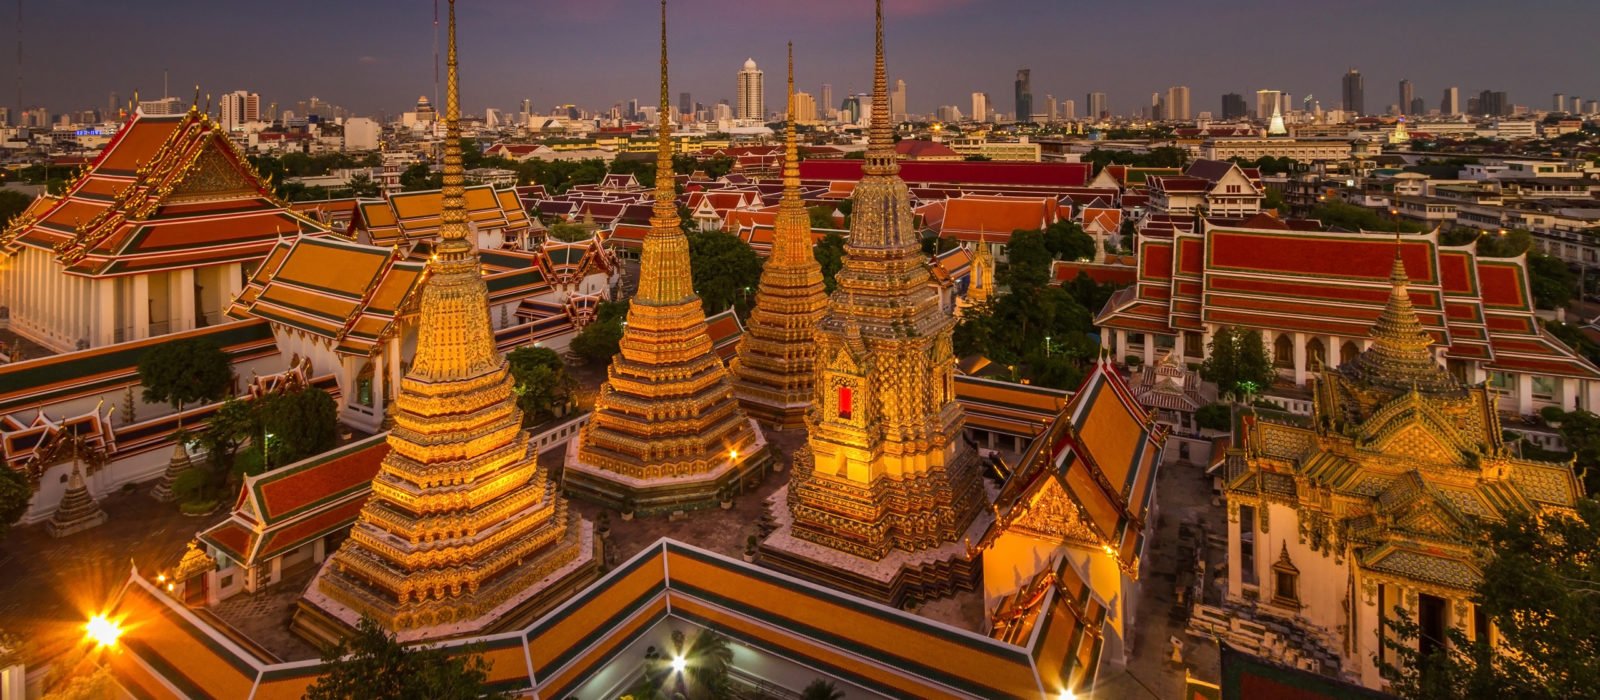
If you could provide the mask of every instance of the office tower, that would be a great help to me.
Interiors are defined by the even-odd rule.
[[[1159,120],[1163,118],[1162,109],[1163,104],[1161,92],[1152,93],[1150,100],[1150,105],[1147,111],[1147,116],[1152,120]]]
[[[153,116],[181,114],[186,108],[181,99],[176,97],[167,97],[155,100],[146,100],[138,102],[138,107],[143,114]]]
[[[819,95],[821,108],[822,112],[819,116],[824,120],[832,119],[837,108],[833,100],[833,89],[831,84],[825,83],[821,87]]]
[[[1510,107],[1506,92],[1502,91],[1483,90],[1478,94],[1476,114],[1494,116],[1503,116],[1509,114]]]
[[[974,92],[971,96],[971,117],[974,122],[986,122],[988,118],[988,106],[989,100],[987,94],[982,92]]]
[[[894,121],[898,122],[906,120],[907,113],[906,104],[906,85],[904,79],[897,79],[893,90],[890,97],[891,117]]]
[[[1075,100],[1068,99],[1063,101],[1061,111],[1061,118],[1065,120],[1074,120],[1077,116]]]
[[[1165,104],[1165,118],[1172,120],[1188,120],[1192,118],[1190,99],[1190,89],[1186,86],[1175,86],[1168,89]]]
[[[798,92],[793,95],[794,103],[795,121],[799,124],[814,124],[817,120],[817,112],[815,98],[810,93]]]
[[[1412,108],[1414,97],[1414,87],[1412,83],[1409,79],[1404,79],[1399,82],[1398,89],[1398,107],[1402,115],[1409,113],[1414,115],[1418,112]]]
[[[1427,109],[1425,101],[1420,97],[1414,97],[1411,102],[1408,114],[1415,116],[1421,116],[1427,113]]]
[[[625,117],[628,121],[635,121],[639,119],[639,106],[637,98],[631,99],[627,102]],[[531,114],[531,109],[527,111]]]
[[[1460,114],[1460,91],[1458,87],[1449,87],[1444,90],[1440,108],[1441,114],[1445,116],[1455,116]]]
[[[1242,96],[1237,93],[1227,93],[1222,96],[1221,103],[1221,115],[1224,120],[1240,119],[1245,117],[1247,113],[1247,106]]]
[[[742,121],[763,121],[765,117],[764,84],[764,75],[753,59],[747,59],[738,75],[737,86],[737,118]]]
[[[1269,120],[1274,113],[1281,110],[1282,92],[1278,90],[1264,89],[1257,91],[1257,95],[1255,111],[1255,119],[1262,121]]]
[[[1343,109],[1353,116],[1360,116],[1365,114],[1364,101],[1364,79],[1358,70],[1352,68],[1343,76],[1342,83]]]
[[[691,93],[687,92],[680,92],[679,96],[678,113],[681,115],[692,115],[695,111],[694,104],[692,100]]]
[[[118,92],[113,91],[109,93],[107,110],[105,113],[105,120],[115,120],[117,117],[122,106]]]
[[[244,124],[260,121],[259,95],[245,91],[239,90],[220,96],[220,120],[224,130],[233,131],[241,130]]]
[[[1559,112],[1567,112],[1567,96],[1562,93],[1553,93],[1552,111]]]
[[[1087,94],[1085,115],[1088,119],[1095,120],[1102,119],[1108,117],[1106,102],[1106,93],[1102,92],[1092,92]]]
[[[11,112],[10,108],[4,107],[0,107],[0,127],[9,126],[11,125]]]
[[[1033,108],[1029,69],[1021,69],[1017,71],[1015,83],[1015,94],[1016,122],[1032,122]]]

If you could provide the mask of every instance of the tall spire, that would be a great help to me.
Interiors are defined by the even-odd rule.
[[[687,240],[680,227],[681,221],[677,211],[675,179],[673,168],[671,109],[669,92],[666,0],[661,0],[660,106],[658,112],[658,150],[654,208],[650,219],[651,229],[645,239],[641,256],[640,285],[634,301],[647,304],[678,304],[693,296]]]
[[[1425,393],[1456,393],[1463,386],[1436,361],[1431,350],[1433,339],[1421,322],[1412,303],[1409,292],[1409,281],[1397,234],[1395,256],[1390,275],[1391,293],[1371,332],[1372,345],[1341,370],[1348,376],[1393,389],[1416,389]]]
[[[864,169],[867,174],[890,175],[899,172],[894,142],[888,94],[884,46],[883,13],[882,0],[876,0],[876,31],[874,81],[869,142]]]
[[[458,259],[472,251],[472,244],[467,241],[468,228],[464,192],[464,172],[461,148],[460,113],[455,12],[455,0],[450,0],[449,9],[447,67],[444,159],[443,167],[442,202],[439,254],[446,259]]]
[[[808,215],[801,194],[794,80],[794,62],[793,45],[791,41],[788,46],[788,78],[787,109],[783,179],[784,188],[780,202],[778,219],[788,222],[789,226],[779,226],[775,232],[772,257],[786,264],[798,263],[812,257]],[[798,217],[807,220],[804,227],[794,225],[792,220]]]

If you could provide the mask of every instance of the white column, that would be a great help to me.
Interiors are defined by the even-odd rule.
[[[1204,328],[1202,335],[1202,346],[1200,350],[1199,356],[1203,358],[1208,357],[1215,332],[1215,328],[1211,325],[1207,324]]]
[[[1115,361],[1120,364],[1127,355],[1127,334],[1125,330],[1117,329],[1115,332],[1116,354]]]
[[[1588,411],[1593,412],[1600,408],[1600,381],[1588,380],[1582,380],[1581,383],[1583,393],[1584,407]]]
[[[178,332],[196,328],[194,286],[195,280],[193,267],[170,272],[168,284],[169,301],[172,305],[169,312],[169,332]]]
[[[1143,359],[1144,365],[1150,365],[1154,363],[1154,334],[1148,332],[1143,334]]]
[[[401,379],[401,367],[403,360],[401,356],[401,337],[406,329],[397,321],[394,335],[388,340],[388,359],[387,366],[390,374],[389,379],[389,384],[393,392],[398,395]]]
[[[1529,415],[1533,414],[1532,403],[1532,375],[1519,372],[1516,376],[1516,390],[1517,410],[1519,415]]]
[[[225,311],[242,290],[242,268],[239,262],[226,265],[222,274],[225,292],[221,308]]]
[[[1327,336],[1325,341],[1326,345],[1326,367],[1338,367],[1342,362],[1341,354],[1343,341],[1338,336]]]
[[[1562,409],[1569,411],[1576,410],[1582,407],[1582,403],[1579,393],[1579,379],[1568,377],[1561,379],[1561,388],[1559,400]]]
[[[95,290],[93,327],[91,333],[91,343],[98,348],[114,343],[114,334],[116,313],[115,300],[116,278],[100,278],[93,281]]]
[[[1293,336],[1293,352],[1294,378],[1296,386],[1304,386],[1306,381],[1307,354],[1306,349],[1306,334],[1297,332]]]
[[[132,277],[132,290],[129,296],[132,307],[131,321],[133,328],[128,340],[141,339],[149,337],[150,324],[149,317],[149,299],[148,276],[142,274]]]
[[[387,378],[387,370],[384,362],[386,353],[378,352],[372,358],[373,366],[372,385],[373,407],[376,414],[381,418],[385,413],[384,390]]]
[[[1180,330],[1175,336],[1173,348],[1174,357],[1181,361],[1187,357],[1185,343],[1186,337],[1186,333]]]

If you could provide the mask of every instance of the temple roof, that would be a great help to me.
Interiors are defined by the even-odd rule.
[[[439,234],[442,190],[396,193],[385,199],[361,200],[352,229],[365,232],[372,244],[385,246],[437,238]],[[530,229],[530,220],[515,191],[495,189],[488,184],[465,188],[465,202],[469,224],[482,229],[496,229],[505,231],[508,237]]]
[[[400,258],[397,249],[366,245],[329,236],[301,236],[277,244],[227,311],[232,318],[263,318],[331,341],[339,353],[368,356],[393,332],[394,326],[419,288],[426,264]]]
[[[1039,230],[1056,221],[1056,202],[1050,197],[1013,197],[970,195],[948,200],[939,231],[941,237],[952,237],[962,241],[977,241],[983,234],[993,244],[1006,244],[1014,230]]]
[[[114,276],[237,262],[259,258],[268,252],[280,237],[325,232],[329,229],[279,201],[218,126],[205,115],[193,110],[182,115],[148,116],[138,113],[118,131],[97,158],[57,196],[42,197],[0,234],[0,250],[13,251],[23,245],[52,250],[69,273],[88,276]]]

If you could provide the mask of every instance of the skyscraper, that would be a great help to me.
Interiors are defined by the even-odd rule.
[[[1175,86],[1168,89],[1165,105],[1165,118],[1175,120],[1188,120],[1192,118],[1190,99],[1190,89],[1186,86]]]
[[[1032,123],[1033,105],[1030,81],[1030,69],[1021,69],[1017,71],[1017,76],[1014,84],[1015,90],[1015,107],[1016,111],[1015,122]]]
[[[1562,93],[1554,93],[1552,103],[1552,110],[1558,112],[1567,112],[1567,96]]]
[[[1256,119],[1264,122],[1270,119],[1272,115],[1281,109],[1282,94],[1281,90],[1263,89],[1257,91],[1255,114]]]
[[[971,117],[973,121],[981,123],[988,120],[988,105],[989,101],[987,93],[979,92],[974,92],[971,96]]]
[[[220,96],[220,120],[224,129],[230,131],[240,130],[245,123],[260,121],[259,94],[239,90]]]
[[[1414,88],[1412,82],[1408,79],[1402,79],[1398,85],[1398,109],[1401,114],[1410,114],[1415,115],[1416,113],[1411,107],[1414,97]]]
[[[1237,93],[1227,93],[1222,96],[1221,103],[1221,115],[1224,120],[1240,119],[1245,117],[1247,113],[1247,106],[1242,96]]]
[[[1477,113],[1482,115],[1497,116],[1504,116],[1510,113],[1510,104],[1504,91],[1483,90],[1479,94],[1477,101],[1478,107]]]
[[[890,99],[891,111],[891,118],[897,122],[904,121],[907,115],[906,100],[906,85],[904,79],[897,79]]]
[[[1440,108],[1441,114],[1445,116],[1455,116],[1460,114],[1460,91],[1458,87],[1449,87],[1444,90]]]
[[[1061,118],[1064,120],[1073,120],[1077,118],[1076,101],[1071,99],[1063,100],[1061,108]]]
[[[1087,119],[1096,120],[1108,117],[1106,97],[1106,93],[1102,92],[1091,92],[1087,94],[1085,115]]]
[[[810,93],[798,92],[793,95],[794,103],[794,120],[800,124],[813,124],[817,122],[817,109],[815,99]]]
[[[1044,113],[1048,123],[1055,123],[1058,119],[1058,103],[1054,95],[1046,94],[1046,109]]]
[[[1163,100],[1162,93],[1155,92],[1151,94],[1150,105],[1147,111],[1147,116],[1153,120],[1159,120],[1163,118]]]
[[[679,104],[678,111],[680,115],[693,115],[695,109],[690,92],[680,92],[679,99]]]
[[[751,57],[744,63],[737,80],[737,118],[742,121],[764,121],[766,116],[764,97],[764,74]]]
[[[1415,116],[1419,116],[1424,115],[1427,111],[1425,100],[1420,97],[1414,97],[1411,102],[1408,114]]]
[[[823,83],[819,94],[821,110],[819,117],[825,121],[832,119],[834,114],[838,107],[833,101],[833,86],[828,83]]]
[[[1355,116],[1365,115],[1364,100],[1364,79],[1358,70],[1352,68],[1343,76],[1342,85],[1343,109]]]

